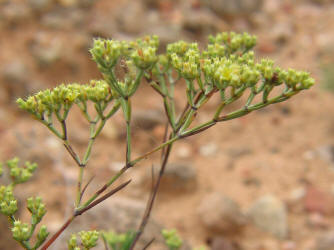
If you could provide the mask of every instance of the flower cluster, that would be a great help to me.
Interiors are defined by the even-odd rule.
[[[0,186],[0,212],[5,215],[8,216],[12,216],[18,209],[17,205],[17,201],[14,196],[13,194],[13,190],[12,186]]]
[[[226,52],[231,53],[229,54],[239,51],[243,53],[251,49],[255,46],[256,42],[256,36],[249,35],[248,33],[239,34],[234,32],[224,32],[220,33],[215,36],[209,36],[209,43],[212,44],[224,44]]]
[[[144,70],[151,68],[157,61],[158,60],[157,51],[159,44],[159,40],[157,36],[154,36],[150,37],[149,36],[142,39],[139,39],[135,42],[129,44],[133,48],[133,52],[131,54],[131,58],[136,66],[141,69]]]
[[[18,220],[14,222],[14,225],[12,229],[13,238],[18,241],[21,242],[29,240],[29,239],[31,236],[30,232],[30,228],[28,224],[26,223],[22,223],[22,222]]]
[[[29,241],[33,234],[35,228],[34,226],[30,226],[26,223],[23,223],[19,220],[17,220],[13,222],[13,226],[11,230],[14,239],[22,244],[27,249],[36,249],[40,246],[41,246],[49,234],[45,225],[42,225],[39,230],[37,234],[37,239],[33,247],[30,247]]]
[[[181,41],[176,43],[170,44],[167,48],[167,53],[171,60],[172,65],[175,69],[183,78],[191,80],[196,78],[200,76],[199,66],[200,64],[200,52],[197,43],[191,43],[191,44]]]
[[[174,229],[170,230],[164,230],[163,229],[162,234],[165,240],[167,246],[168,246],[170,250],[176,250],[180,248],[182,244],[182,240],[177,234],[176,230]]]
[[[32,214],[32,218],[31,223],[34,225],[38,224],[42,219],[46,212],[45,204],[42,203],[42,199],[39,197],[34,197],[36,198],[30,197],[27,201],[27,207],[31,214]]]
[[[10,171],[10,175],[13,180],[13,183],[16,184],[23,183],[27,181],[31,178],[33,173],[36,169],[37,168],[37,164],[35,163],[25,162],[25,166],[24,167],[20,167],[19,164],[19,159],[16,157],[12,159],[7,161],[6,163]]]
[[[131,231],[126,232],[128,233],[118,234],[112,231],[108,231],[110,232],[103,232],[102,235],[103,240],[108,244],[111,249],[129,249],[130,245],[131,245],[133,240],[135,236],[135,233]]]
[[[41,91],[34,95],[29,97],[25,100],[19,98],[17,102],[20,108],[25,110],[29,112],[34,115],[38,119],[44,119],[44,115],[49,116],[53,113],[59,113],[63,107],[65,113],[69,110],[73,103],[84,103],[89,100],[95,103],[102,103],[110,101],[113,97],[113,94],[109,86],[105,81],[101,80],[93,80],[88,84],[83,85],[75,83],[66,85],[64,84],[58,86],[51,90],[49,89]]]
[[[126,41],[122,42],[115,40],[108,40],[99,38],[94,40],[93,46],[90,50],[91,56],[92,54],[92,59],[97,63],[98,67],[101,72],[105,73],[109,71],[115,66],[118,61],[119,57],[122,55],[128,54],[129,45]]]
[[[85,249],[90,249],[96,246],[99,238],[100,233],[98,231],[94,230],[95,231],[82,231],[78,233],[81,239],[81,244],[84,248]],[[80,250],[80,248],[78,245],[77,236],[74,234],[72,234],[72,235],[68,242],[68,249],[71,250]]]

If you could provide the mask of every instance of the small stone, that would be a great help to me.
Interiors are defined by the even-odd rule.
[[[216,16],[212,14],[209,10],[205,9],[193,9],[187,8],[183,14],[183,18],[182,23],[183,29],[184,29],[191,32],[195,34],[207,35],[210,34],[215,33],[220,30],[224,30],[228,29],[228,25],[222,20]]]
[[[237,0],[233,1],[225,0],[214,0],[210,1],[203,1],[204,4],[208,4],[212,11],[213,11],[223,18],[226,17],[234,17],[242,15],[248,15],[252,13],[260,10],[263,4],[263,0]]]
[[[58,38],[60,37],[55,37],[50,35],[46,33],[38,33],[35,38],[31,45],[30,50],[32,54],[36,60],[39,65],[44,67],[49,66],[54,63],[62,57],[63,47],[64,46],[63,41]]]
[[[304,152],[302,156],[305,160],[312,160],[316,157],[316,153],[314,151],[310,150],[309,150],[305,152]]]
[[[123,32],[133,34],[138,34],[146,28],[147,22],[147,14],[144,7],[142,2],[140,1],[134,1],[130,4],[128,4],[124,6],[122,6],[122,11],[121,9],[118,13],[117,19],[119,27]]]
[[[76,9],[75,10],[69,9],[63,9],[56,12],[51,12],[44,15],[43,14],[42,20],[42,24],[46,27],[50,28],[55,29],[67,30],[73,27],[77,27],[83,24],[85,18],[85,14],[82,10]]]
[[[299,187],[294,189],[289,193],[289,194],[286,200],[286,203],[288,207],[289,211],[291,211],[295,213],[303,213],[304,211],[303,202],[303,198],[304,198],[306,194],[306,190],[305,187]]]
[[[251,207],[247,213],[249,217],[253,222],[256,226],[265,231],[280,239],[284,239],[287,235],[288,231],[287,218],[287,214],[285,206],[283,202],[274,196],[270,195],[267,195],[260,198],[256,201],[254,203]]]
[[[271,30],[271,36],[276,43],[282,45],[283,45],[291,39],[294,33],[292,26],[289,23],[285,22],[281,22],[273,26],[273,27]]]
[[[240,249],[240,248],[237,243],[234,242],[226,238],[218,236],[208,240],[211,248],[211,250],[236,250]]]
[[[187,145],[181,145],[176,148],[175,153],[176,153],[178,157],[183,158],[189,158],[192,154],[191,147]]]
[[[252,153],[252,149],[246,146],[242,146],[234,148],[229,148],[227,151],[228,155],[232,158],[236,158],[236,159],[241,157]]]
[[[52,7],[54,1],[52,0],[28,0],[28,3],[30,7],[33,11],[41,12],[42,11],[46,11]]]
[[[332,196],[331,197],[329,193],[326,193],[312,186],[308,186],[306,190],[306,194],[304,198],[304,207],[306,211],[311,213],[332,214],[334,211],[334,200]]]
[[[159,191],[164,192],[191,192],[195,190],[197,186],[197,173],[195,168],[191,164],[187,163],[169,163],[166,167],[160,186]],[[144,188],[149,189],[151,188],[151,180],[152,178],[150,170],[149,173],[145,173],[142,177],[140,183]],[[160,167],[159,165],[154,165],[154,173],[157,174],[159,173]]]
[[[150,111],[144,110],[136,110],[136,112],[134,112],[132,119],[132,125],[136,128],[140,128],[146,130],[150,130],[154,128],[156,126],[164,123],[165,121],[165,119],[164,114],[156,110],[148,110]]]
[[[329,163],[333,165],[334,165],[334,145],[324,145],[326,146],[322,146],[316,149],[316,151],[320,158]]]
[[[305,196],[306,195],[306,191],[304,187],[298,187],[300,188],[296,188],[291,191],[289,197],[288,196],[289,201],[293,202],[294,204],[294,202],[298,202],[302,200]]]
[[[206,196],[201,202],[198,209],[198,214],[203,224],[210,230],[214,232],[221,233],[229,233],[237,231],[241,229],[246,223],[244,215],[243,215],[239,206],[236,202],[229,198],[219,193],[213,193]]]
[[[18,97],[27,95],[29,91],[28,87],[29,72],[27,66],[21,61],[17,60],[4,65],[1,71],[3,80],[4,82],[2,91],[6,93],[5,97],[10,98],[10,102],[13,99]]]
[[[282,248],[280,249],[285,250],[293,250],[297,249],[296,247],[296,243],[293,241],[287,241],[282,243]]]
[[[29,20],[30,17],[31,19],[31,12],[29,8],[23,3],[12,3],[11,1],[11,3],[3,7],[0,14],[2,15],[1,19],[4,19],[7,23],[12,24],[16,24],[26,21],[24,20]]]
[[[330,231],[323,234],[318,237],[315,244],[315,250],[333,250],[334,248],[334,231]]]
[[[216,154],[218,150],[218,148],[216,144],[214,143],[211,143],[201,146],[199,150],[201,155],[207,157],[216,155]]]
[[[313,213],[308,216],[307,221],[308,225],[312,228],[327,228],[331,225],[330,224],[325,218],[322,214],[317,213]]]
[[[28,70],[26,64],[25,65],[22,61],[16,60],[18,61],[13,61],[9,63],[4,65],[2,69],[2,74],[5,81],[8,81],[14,83],[25,83],[27,80],[27,76]]]

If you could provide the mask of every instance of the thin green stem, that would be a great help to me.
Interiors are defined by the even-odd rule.
[[[131,160],[131,124],[130,126],[131,118],[131,103],[129,98],[121,98],[121,104],[126,124],[126,143],[127,141],[126,148],[126,164],[128,164]]]
[[[115,182],[128,168],[125,166],[115,175],[101,188],[93,195],[81,206],[78,208],[76,209],[79,210],[86,207],[92,203],[99,195]]]
[[[44,120],[41,120],[42,123],[54,134],[58,137],[58,138],[63,139],[63,136],[54,128],[53,124],[48,122]]]
[[[81,166],[80,168],[79,166],[79,171],[77,187],[76,197],[76,201],[75,206],[78,207],[80,206],[81,198],[81,193],[82,185],[83,181],[84,173],[85,166]]]

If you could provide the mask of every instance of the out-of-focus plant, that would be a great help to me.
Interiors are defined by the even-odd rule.
[[[36,163],[25,162],[25,166],[19,166],[19,158],[14,158],[6,162],[6,163],[11,181],[9,185],[0,185],[0,212],[7,217],[10,224],[13,238],[24,248],[34,250],[39,248],[44,242],[49,234],[45,225],[40,226],[34,241],[32,241],[36,228],[46,213],[45,205],[40,197],[31,197],[27,199],[27,208],[31,215],[30,223],[24,223],[15,217],[18,210],[18,202],[14,195],[14,188],[19,184],[27,182],[32,176],[37,167]],[[0,177],[3,172],[3,163],[0,163]]]
[[[41,91],[25,99],[18,98],[17,102],[20,108],[27,111],[38,121],[48,128],[54,135],[60,139],[78,167],[78,181],[73,213],[59,230],[45,242],[41,249],[47,249],[71,223],[78,216],[83,214],[129,184],[130,180],[107,191],[123,174],[153,153],[162,150],[162,158],[160,170],[141,222],[138,229],[130,234],[118,235],[114,233],[101,233],[105,246],[114,249],[133,249],[144,230],[150,215],[166,165],[174,143],[179,140],[202,132],[219,123],[238,118],[269,105],[285,101],[302,91],[311,87],[315,82],[307,72],[290,69],[284,70],[274,65],[273,61],[266,59],[257,61],[252,50],[256,43],[256,38],[246,33],[242,34],[224,32],[214,36],[210,36],[207,48],[200,51],[198,44],[180,41],[166,45],[166,53],[158,54],[159,41],[157,35],[130,42],[102,39],[96,39],[90,52],[102,75],[102,80],[93,80],[86,84],[63,84],[51,89]],[[109,119],[120,110],[123,114],[126,127],[126,145],[124,166],[91,196],[85,199],[83,197],[88,184],[84,185],[84,174],[89,161],[94,143]],[[144,79],[161,98],[167,120],[165,137],[163,143],[137,158],[132,158],[132,133],[131,129],[132,109],[131,101]],[[12,186],[29,179],[34,169],[34,165],[28,164],[24,171],[10,166],[13,176],[13,183],[8,187],[3,187],[1,198],[1,210],[12,222],[13,237],[26,249],[37,249],[28,244],[34,224],[30,227],[15,219],[13,215],[18,208],[12,193]],[[67,128],[67,119],[73,106],[77,106],[89,124],[90,135],[85,153],[82,157],[77,154],[71,143]],[[69,241],[69,249],[90,249],[96,245],[99,235],[96,231],[80,232],[80,244],[77,240],[78,236],[73,234]],[[216,94],[221,98],[212,117],[205,122],[194,125],[197,115],[205,104]],[[28,201],[28,208],[35,217],[33,223],[39,223],[46,211],[39,198],[34,198]],[[171,249],[178,249],[181,242],[173,231],[163,231],[167,246]],[[174,95],[176,85],[184,85],[184,98],[185,106],[183,110],[179,110]],[[242,97],[246,98],[242,107],[228,113],[224,112],[226,107]],[[45,227],[37,240],[39,246],[47,236]],[[116,67],[123,70],[122,74],[116,74]]]

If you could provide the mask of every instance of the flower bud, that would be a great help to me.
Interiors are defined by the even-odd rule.
[[[13,228],[11,229],[12,233],[14,239],[20,242],[29,240],[30,236],[30,229],[27,223],[23,223],[20,221],[15,221],[14,224]]]
[[[45,204],[42,203],[42,199],[39,197],[34,197],[36,198],[31,197],[27,199],[27,207],[30,212],[32,215],[32,224],[35,225],[39,223],[42,219],[46,212]]]
[[[99,231],[98,233],[95,229],[94,231],[83,231],[79,232],[79,234],[81,238],[82,244],[85,248],[89,249],[96,246],[99,238]]]
[[[76,250],[77,248],[77,238],[75,234],[72,234],[68,242],[68,249],[71,250]]]
[[[44,242],[47,237],[48,237],[49,233],[47,230],[47,227],[44,225],[43,224],[40,228],[40,229],[37,235],[37,239],[40,244],[40,245]]]
[[[17,204],[17,200],[10,200],[6,201],[0,202],[0,209],[1,213],[7,216],[11,216],[15,214],[16,213],[18,209]]]

